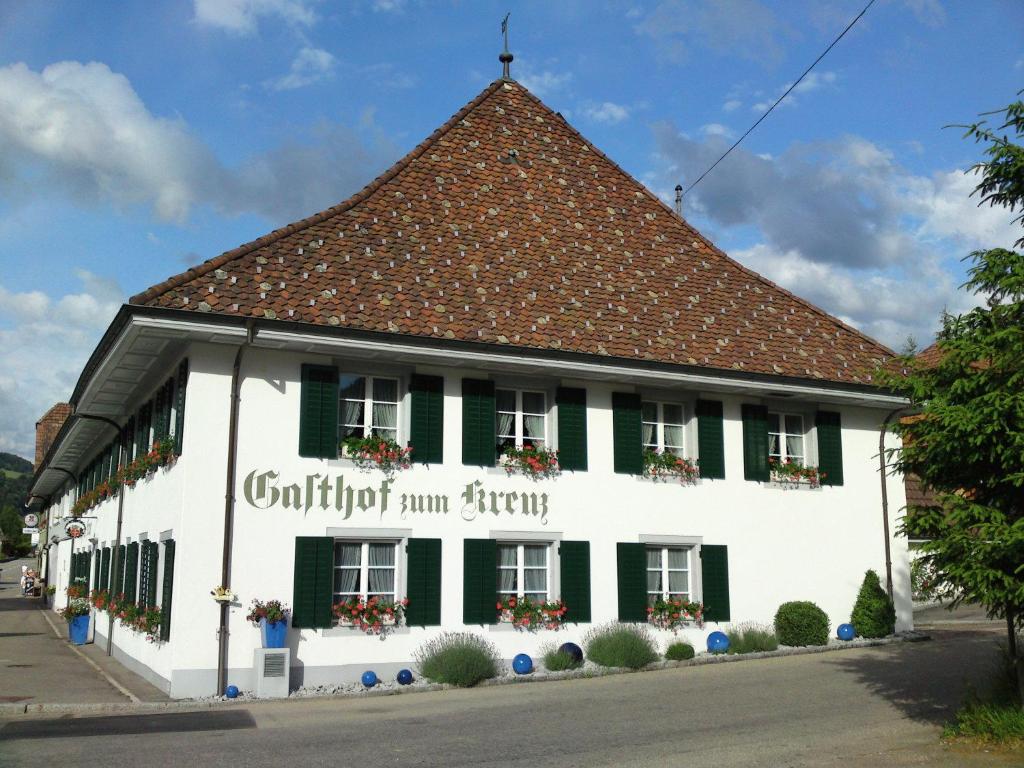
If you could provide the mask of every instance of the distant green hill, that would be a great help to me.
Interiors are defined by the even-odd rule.
[[[33,472],[32,463],[22,457],[8,453],[0,452],[0,509],[9,505],[21,514],[24,510],[23,505],[28,494]]]

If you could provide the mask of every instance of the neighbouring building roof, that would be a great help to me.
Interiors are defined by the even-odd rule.
[[[35,445],[33,468],[38,469],[57,435],[66,420],[72,414],[72,408],[70,404],[61,402],[54,405],[36,422]]]
[[[326,326],[576,352],[847,383],[869,383],[876,364],[894,355],[889,349],[729,258],[520,84],[501,80],[494,82],[405,157],[361,191],[340,204],[213,258],[131,298],[133,304],[304,322]]]

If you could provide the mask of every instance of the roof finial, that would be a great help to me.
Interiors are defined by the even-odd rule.
[[[502,22],[501,29],[504,39],[504,50],[499,56],[499,60],[503,66],[502,80],[511,80],[510,73],[510,64],[513,60],[513,56],[508,49],[508,20],[511,13],[507,13]]]

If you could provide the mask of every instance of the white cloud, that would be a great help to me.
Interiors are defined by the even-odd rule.
[[[326,50],[308,47],[303,47],[292,61],[289,73],[265,82],[264,86],[271,90],[277,91],[292,90],[304,87],[330,77],[333,72],[337,62],[334,56]]]
[[[590,105],[583,108],[583,112],[586,117],[596,122],[610,124],[616,124],[628,119],[630,112],[628,107],[611,102],[606,101],[599,104]]]
[[[67,400],[90,353],[123,302],[123,294],[118,285],[80,269],[76,274],[81,283],[81,291],[54,297],[38,292],[14,293],[0,285],[0,316],[6,320],[0,327],[0,450],[32,458],[34,449],[34,423],[54,403]]]
[[[742,102],[737,99],[728,99],[723,105],[722,109],[726,112],[731,112],[737,109],[742,106]]]
[[[194,0],[194,20],[197,24],[244,36],[256,34],[260,17],[275,17],[291,25],[309,27],[315,22],[316,16],[309,3],[302,0]]]
[[[524,87],[539,98],[545,98],[562,91],[570,85],[573,76],[571,72],[555,72],[547,70],[536,73],[532,72],[528,67],[523,66],[516,78]]]
[[[405,5],[405,0],[372,0],[371,9],[375,12],[403,12]]]
[[[727,138],[731,138],[733,135],[732,131],[726,126],[718,123],[709,123],[702,126],[700,130],[706,136],[719,136]]]
[[[827,87],[834,86],[838,78],[835,72],[828,71],[820,72],[811,71],[781,103],[780,106],[796,106],[799,101],[796,97],[800,95],[804,95]],[[752,105],[751,110],[755,112],[762,112],[766,110],[793,84],[789,82],[777,89],[776,94],[773,98],[763,100]]]
[[[226,168],[181,118],[169,119],[152,114],[124,76],[99,63],[61,62],[36,72],[20,63],[0,68],[0,187],[0,197],[6,196],[16,204],[37,196],[64,194],[86,205],[110,203],[122,207],[150,204],[158,219],[184,222],[196,206],[208,205],[225,214],[258,212],[274,223],[286,223],[339,202],[368,181],[394,157],[395,150],[377,131],[371,119],[356,129],[324,122],[280,147],[244,160],[238,168]],[[323,64],[327,59],[314,51],[306,60]]]

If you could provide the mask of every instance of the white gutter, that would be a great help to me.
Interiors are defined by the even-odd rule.
[[[426,350],[421,346],[392,342],[342,338],[275,330],[259,329],[255,346],[272,346],[261,342],[275,342],[274,347],[302,345],[356,353],[364,355],[369,352],[390,355],[454,358],[472,363],[491,364],[528,369],[544,369],[581,378],[622,379],[641,379],[664,384],[683,385],[693,389],[729,392],[758,392],[768,395],[782,391],[816,400],[854,401],[859,404],[891,409],[907,405],[908,401],[899,397],[882,393],[854,392],[810,385],[716,376],[712,373],[702,374],[639,369],[615,364],[578,361],[561,361],[513,356],[481,351],[460,350],[456,353],[442,350]]]

